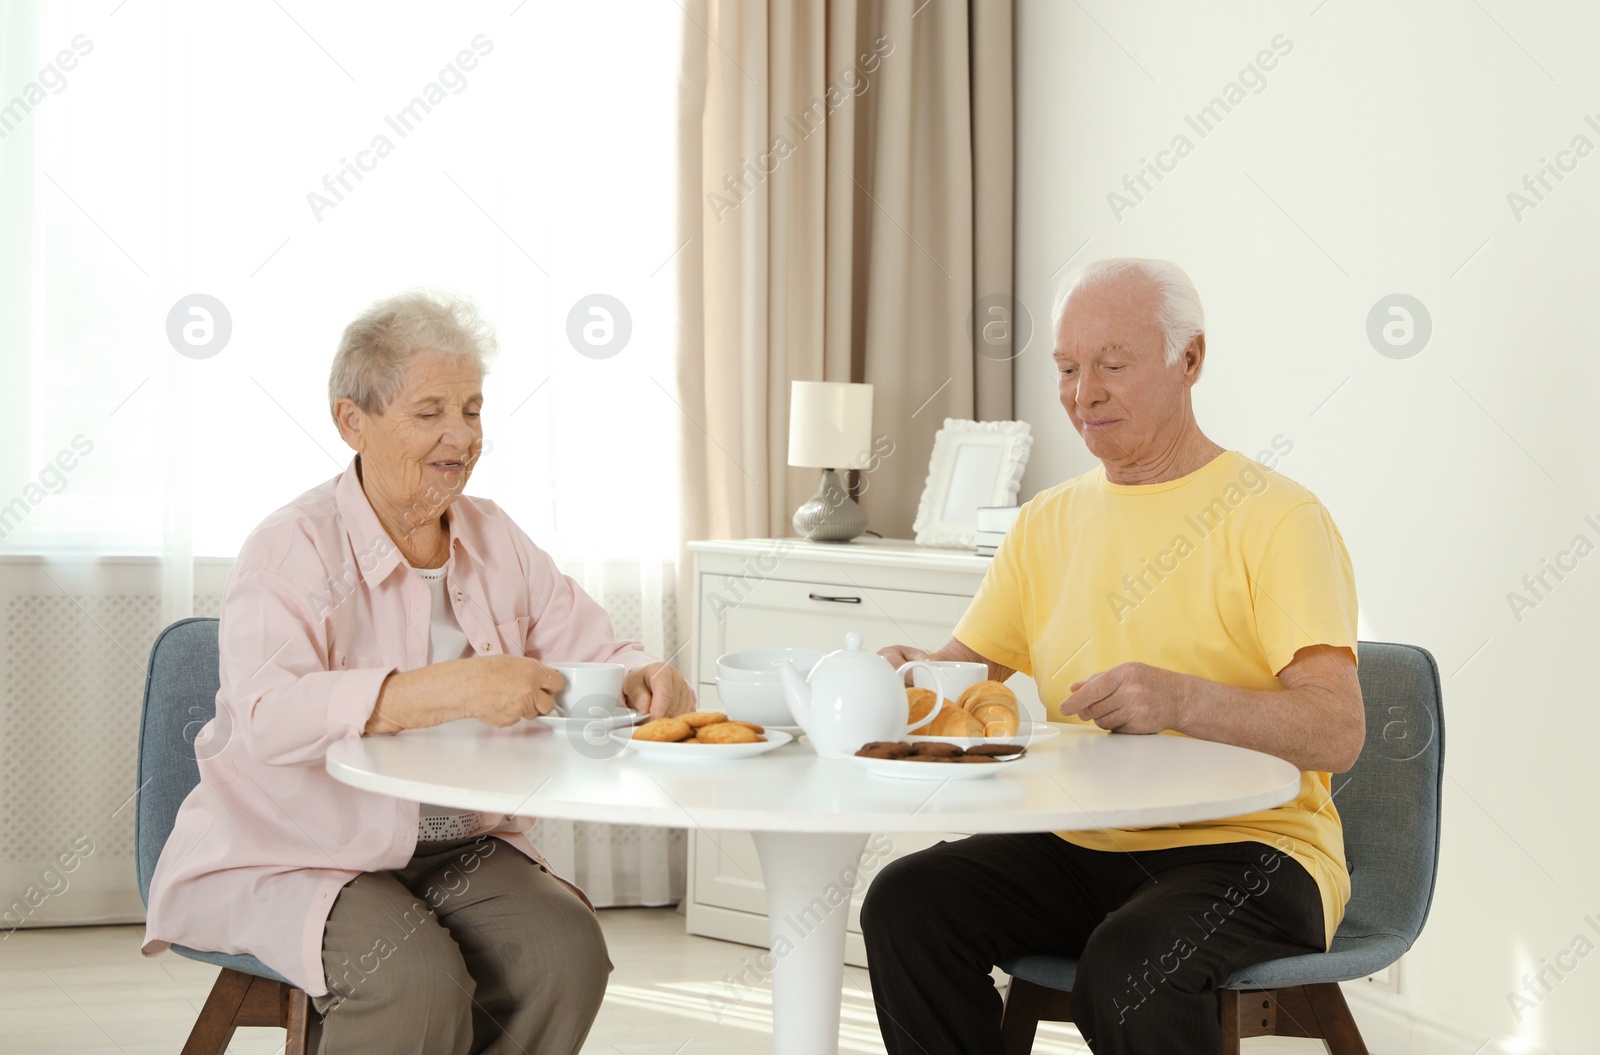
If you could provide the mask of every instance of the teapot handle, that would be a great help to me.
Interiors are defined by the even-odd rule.
[[[917,724],[919,728],[932,722],[939,713],[948,697],[945,680],[946,672],[932,662],[917,660],[907,662],[896,670],[896,674],[903,677],[906,673],[915,669],[921,669],[930,673],[937,687],[935,705],[926,717]],[[910,735],[911,729],[908,722],[905,732]]]

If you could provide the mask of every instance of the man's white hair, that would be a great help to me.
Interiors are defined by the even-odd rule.
[[[1161,296],[1161,303],[1156,312],[1156,320],[1165,335],[1165,360],[1168,366],[1178,364],[1190,342],[1204,331],[1204,314],[1198,293],[1185,271],[1175,263],[1165,260],[1141,258],[1114,258],[1097,261],[1070,275],[1060,288],[1052,309],[1052,330],[1059,328],[1061,316],[1069,299],[1075,292],[1100,286],[1128,273],[1135,273],[1152,280]]]

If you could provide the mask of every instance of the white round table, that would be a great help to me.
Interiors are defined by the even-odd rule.
[[[836,1053],[848,899],[868,835],[875,832],[1005,833],[1149,826],[1221,818],[1281,805],[1298,794],[1301,773],[1290,763],[1255,751],[1177,736],[1123,736],[1075,726],[1030,748],[1027,757],[991,779],[952,781],[897,780],[867,774],[852,761],[820,759],[806,744],[793,743],[754,758],[714,762],[645,756],[529,722],[507,731],[466,720],[425,730],[339,742],[329,750],[325,766],[333,777],[354,787],[406,799],[503,814],[688,828],[752,831],[765,881],[771,943],[774,1050],[779,1055]]]

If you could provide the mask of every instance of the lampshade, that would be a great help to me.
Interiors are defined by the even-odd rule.
[[[869,384],[793,381],[791,391],[788,464],[797,467],[826,468],[857,468],[871,451],[873,386]]]

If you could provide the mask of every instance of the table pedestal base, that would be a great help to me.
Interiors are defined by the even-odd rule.
[[[766,892],[772,960],[773,1046],[774,1055],[822,1055],[838,1051],[844,944],[851,895],[868,835],[767,832],[752,832],[762,868]]]

